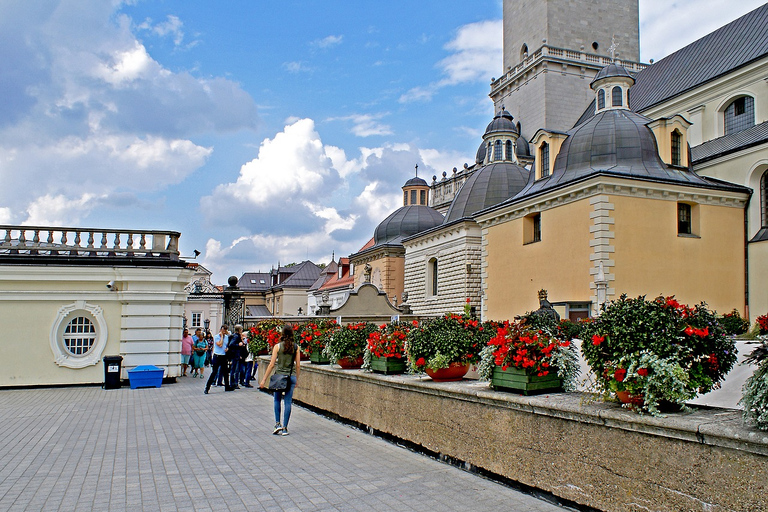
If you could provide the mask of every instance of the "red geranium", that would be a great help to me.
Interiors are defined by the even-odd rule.
[[[627,370],[622,368],[618,368],[614,373],[614,379],[619,382],[623,382],[627,374]]]
[[[640,368],[636,371],[639,376],[646,377],[648,374],[649,373],[647,368]]]
[[[596,345],[600,345],[605,339],[605,337],[604,336],[594,335],[592,337],[592,344],[598,346]]]
[[[368,337],[367,344],[368,348],[372,355],[379,357],[384,357],[403,358],[406,338],[407,338],[408,328],[405,324],[393,323],[380,325],[378,329],[370,333]]]

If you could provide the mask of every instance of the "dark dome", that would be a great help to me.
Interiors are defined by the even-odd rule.
[[[416,234],[439,225],[443,222],[443,216],[436,210],[430,207],[421,205],[408,205],[400,208],[391,214],[378,225],[374,233],[374,239],[375,245],[390,244],[397,244],[401,243],[402,239]]]
[[[501,132],[506,133],[512,133],[519,134],[516,124],[513,121],[513,116],[506,110],[502,109],[493,119],[488,125],[484,134],[484,138],[488,135]]]
[[[404,186],[406,187],[411,186],[428,186],[427,182],[421,178],[417,177],[415,177],[410,179],[406,182]]]
[[[669,167],[661,161],[657,151],[656,139],[647,124],[651,119],[626,109],[605,110],[568,132],[568,136],[563,143],[556,158],[552,174],[548,178],[535,181],[517,197],[527,196],[585,178],[598,173],[606,173],[643,179],[701,185],[708,183],[692,171]]]
[[[605,78],[616,77],[626,77],[630,78],[634,83],[634,78],[623,66],[612,63],[602,68],[595,77],[590,84],[590,86],[597,81]]]
[[[525,187],[529,178],[529,171],[511,162],[505,161],[499,161],[488,164],[476,171],[466,181],[453,200],[446,214],[445,223],[453,222],[462,218],[471,217],[474,213],[502,202],[514,196]]]
[[[486,143],[482,142],[479,147],[476,154],[476,158],[475,162],[478,164],[482,165],[485,159],[486,155]]]

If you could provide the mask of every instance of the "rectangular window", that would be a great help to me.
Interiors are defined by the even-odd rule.
[[[671,161],[672,165],[679,166],[681,165],[681,137],[680,133],[676,129],[671,135]]]
[[[201,327],[202,325],[202,313],[200,312],[192,312],[192,327],[194,328]]]
[[[533,242],[541,242],[541,215],[536,213],[533,217]]]
[[[427,204],[426,199],[426,192],[425,190],[421,190],[420,193],[420,203],[421,205],[425,205]]]
[[[549,176],[549,146],[546,142],[542,144],[540,153],[541,157],[541,173],[540,177],[543,178]]]
[[[411,190],[410,193],[410,204],[413,205],[417,204],[417,197],[416,190]]]
[[[409,192],[405,191],[403,193],[403,206],[407,206],[408,204],[408,193]]]
[[[692,224],[691,205],[684,203],[678,203],[678,234],[692,234]]]
[[[536,213],[526,216],[523,220],[524,224],[523,229],[523,244],[529,244],[541,241],[541,213]]]

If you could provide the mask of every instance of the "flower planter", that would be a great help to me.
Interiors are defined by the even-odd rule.
[[[643,395],[633,395],[626,391],[617,391],[616,394],[617,397],[622,404],[629,404],[635,406],[642,407],[644,404],[644,399]]]
[[[363,361],[363,356],[359,356],[355,358],[350,357],[346,357],[338,360],[337,363],[342,369],[358,369],[362,367]]]
[[[471,363],[459,363],[455,362],[448,365],[450,367],[433,370],[427,368],[426,372],[433,381],[440,382],[460,381],[468,371]]]
[[[376,373],[391,374],[400,374],[405,373],[406,363],[404,358],[371,356],[371,370]]]
[[[323,349],[313,349],[310,353],[310,362],[314,364],[330,364],[330,360],[327,356],[323,355]]]
[[[528,375],[525,370],[510,367],[505,370],[498,366],[493,369],[493,373],[491,379],[491,386],[495,389],[520,392],[524,395],[528,395],[549,392],[559,392],[562,388],[562,380],[557,375],[556,371],[551,371],[545,376]]]

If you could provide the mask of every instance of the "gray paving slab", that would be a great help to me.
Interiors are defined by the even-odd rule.
[[[0,390],[0,511],[23,510],[69,511],[255,511],[351,511],[456,510],[555,511],[563,508],[395,445],[294,405],[290,426],[291,436],[273,436],[272,397],[252,388],[226,393],[216,386],[205,396],[203,380],[186,377],[160,388],[104,390],[98,387]]]

